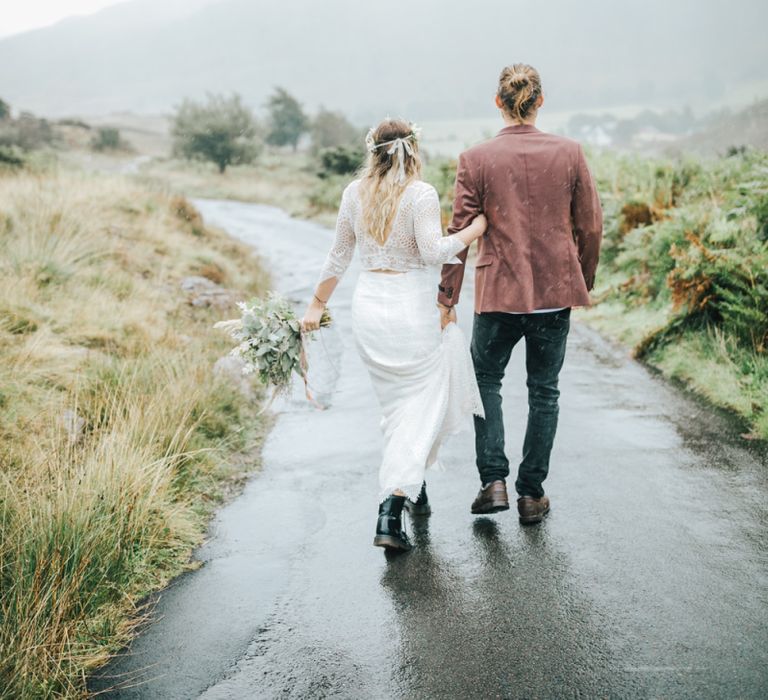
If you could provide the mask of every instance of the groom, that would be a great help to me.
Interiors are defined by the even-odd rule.
[[[477,515],[509,509],[505,479],[509,476],[509,463],[505,453],[501,384],[513,347],[525,338],[529,413],[521,460],[515,484],[520,522],[537,523],[548,513],[550,504],[542,485],[547,476],[558,416],[558,376],[564,360],[571,307],[589,305],[602,237],[602,215],[598,196],[581,147],[576,142],[537,130],[535,123],[543,98],[539,73],[527,64],[514,64],[501,72],[496,101],[506,126],[495,137],[462,153],[458,163],[451,233],[464,229],[480,211],[488,217],[488,230],[478,242],[478,255],[475,265],[475,312],[471,351],[486,418],[475,418],[476,456],[482,487],[470,510]],[[459,301],[467,252],[459,253],[462,265],[444,265],[438,298],[443,326],[456,320],[455,306]]]

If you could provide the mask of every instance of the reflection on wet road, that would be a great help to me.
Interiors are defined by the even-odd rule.
[[[542,526],[521,528],[513,511],[485,518],[472,517],[468,509],[477,487],[471,431],[452,440],[443,453],[447,471],[429,477],[434,516],[410,526],[417,548],[409,554],[389,559],[371,545],[375,520],[379,448],[378,411],[367,376],[349,337],[349,306],[356,270],[352,268],[332,303],[338,334],[329,340],[330,362],[340,370],[331,408],[320,413],[297,396],[286,402],[265,448],[263,472],[251,480],[242,496],[218,513],[209,542],[196,553],[206,566],[176,581],[160,598],[154,623],[92,686],[100,690],[116,682],[133,685],[106,693],[115,698],[705,698],[768,698],[768,467],[764,450],[741,444],[736,425],[663,383],[585,327],[574,323],[562,379],[561,420],[547,488],[554,509]],[[271,265],[279,290],[298,300],[307,300],[332,234],[267,207],[228,202],[198,201],[206,220],[253,244]],[[523,353],[516,350],[505,381],[505,418],[510,456],[519,451],[525,424],[526,404]],[[459,316],[468,333],[472,309],[464,307]]]

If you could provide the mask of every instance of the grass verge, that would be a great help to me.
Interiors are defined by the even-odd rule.
[[[746,421],[746,438],[768,439],[768,153],[748,151],[723,158],[667,161],[604,153],[593,161],[605,212],[605,237],[596,293],[597,304],[579,316],[604,334],[631,347],[635,355],[716,405],[732,411]]]
[[[228,351],[229,339],[210,329],[215,320],[233,315],[231,311],[191,306],[179,284],[185,275],[204,275],[233,291],[233,298],[264,292],[267,280],[251,250],[222,233],[207,228],[187,203],[123,178],[66,173],[0,175],[0,695],[13,698],[82,697],[87,673],[127,641],[136,622],[138,600],[189,566],[190,549],[201,541],[209,514],[248,467],[255,465],[264,426],[253,401],[211,368]]]

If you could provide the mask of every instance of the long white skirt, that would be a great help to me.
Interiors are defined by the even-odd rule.
[[[442,332],[436,301],[437,272],[427,268],[399,274],[361,271],[353,296],[352,316],[357,348],[369,371],[382,411],[381,429],[385,440],[379,475],[381,501],[399,489],[412,499],[417,499],[427,468],[440,468],[437,457],[441,441],[468,426],[472,413],[483,417],[483,409],[465,336],[456,324],[450,324]]]

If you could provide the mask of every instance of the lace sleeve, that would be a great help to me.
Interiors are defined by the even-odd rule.
[[[343,193],[336,224],[335,241],[327,256],[319,277],[318,284],[333,277],[340,279],[348,267],[354,254],[356,239],[354,230],[352,209],[349,194],[349,187]]]
[[[424,262],[430,265],[461,262],[454,256],[466,246],[456,235],[443,236],[442,229],[439,200],[436,190],[431,186],[415,201],[414,214],[414,232],[418,248]]]

